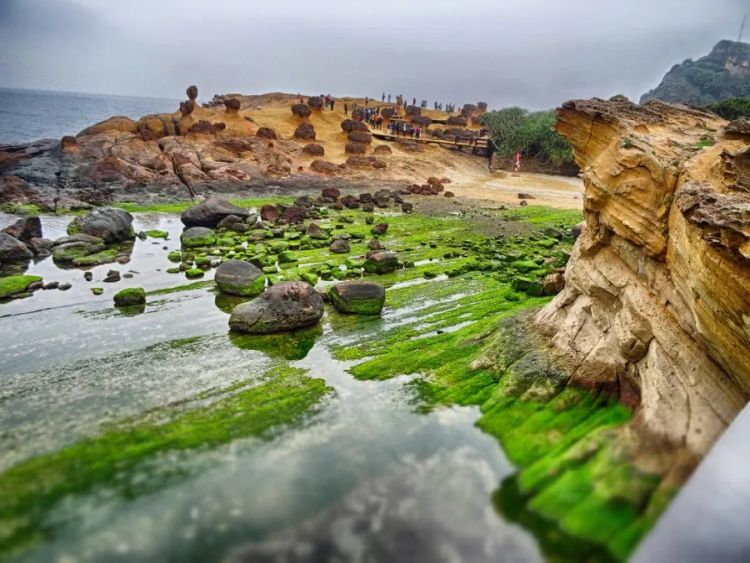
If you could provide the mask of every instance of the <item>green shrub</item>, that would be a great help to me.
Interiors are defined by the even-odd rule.
[[[481,116],[480,121],[482,125],[488,128],[492,137],[497,153],[504,157],[513,157],[519,150],[523,155],[537,158],[560,166],[574,163],[572,149],[568,141],[553,129],[555,118],[554,111],[545,111],[531,112],[519,107],[511,107],[487,113]]]

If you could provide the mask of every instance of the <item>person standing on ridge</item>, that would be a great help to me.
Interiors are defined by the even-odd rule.
[[[384,102],[385,100],[386,94],[383,92],[381,99],[381,102]]]

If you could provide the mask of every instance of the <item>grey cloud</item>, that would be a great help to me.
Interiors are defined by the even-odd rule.
[[[0,85],[9,86],[174,97],[180,97],[187,83],[198,83],[202,99],[223,91],[255,93],[272,90],[379,96],[382,91],[460,103],[482,99],[497,107],[514,104],[535,108],[552,107],[569,98],[624,94],[634,99],[653,86],[674,63],[704,54],[721,38],[735,36],[743,11],[750,10],[747,0],[633,0],[629,2],[530,0],[523,2],[465,0],[385,1],[369,4],[338,0],[253,2],[234,0],[210,2],[131,0],[127,2],[104,0],[0,0],[0,33],[4,41],[0,59]]]

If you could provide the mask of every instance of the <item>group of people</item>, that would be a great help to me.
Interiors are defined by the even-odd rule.
[[[390,134],[398,136],[411,137],[418,140],[421,139],[422,129],[419,125],[415,125],[402,121],[389,121],[387,127]]]

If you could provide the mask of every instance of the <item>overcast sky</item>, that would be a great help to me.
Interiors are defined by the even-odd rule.
[[[736,38],[743,12],[750,12],[750,0],[380,0],[366,3],[349,0],[0,0],[0,86],[180,98],[188,84],[198,84],[201,100],[226,92],[258,93],[270,91],[380,96],[383,91],[421,99],[463,102],[487,101],[491,107],[518,105],[537,109],[557,106],[565,99],[623,94],[634,100],[655,85],[673,64],[705,54],[720,38]]]

